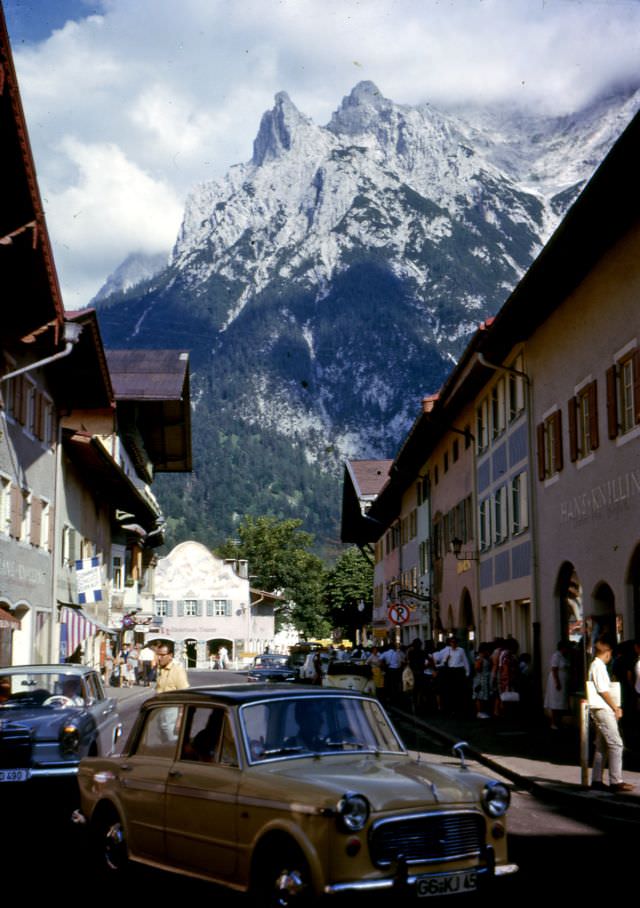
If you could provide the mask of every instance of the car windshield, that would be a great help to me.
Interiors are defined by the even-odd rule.
[[[285,654],[264,654],[255,658],[254,663],[254,667],[266,667],[270,668],[275,667],[287,667],[289,659]]]
[[[240,713],[245,744],[250,762],[254,763],[274,759],[324,754],[371,752],[404,753],[404,748],[381,708],[376,702],[352,697],[302,696],[259,702],[242,707]]]
[[[66,705],[81,705],[84,701],[84,688],[82,678],[76,674],[61,672],[4,672],[0,671],[0,708],[6,709],[39,706],[50,707],[58,707]]]

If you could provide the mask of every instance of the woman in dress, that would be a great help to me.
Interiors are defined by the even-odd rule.
[[[544,706],[551,714],[551,730],[559,730],[563,714],[568,708],[568,691],[570,670],[569,645],[567,641],[561,640],[551,658],[549,675],[547,681]]]
[[[492,649],[491,644],[482,642],[479,647],[474,665],[475,671],[473,682],[473,695],[476,703],[477,719],[490,719],[491,681],[492,664],[491,659]]]

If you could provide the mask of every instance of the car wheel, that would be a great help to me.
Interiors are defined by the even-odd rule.
[[[263,854],[258,866],[254,881],[251,904],[263,908],[310,908],[315,902],[311,880],[311,876],[307,862],[299,849],[290,846],[281,850],[277,848],[270,849],[269,854]]]
[[[105,875],[125,875],[129,867],[128,852],[124,828],[121,819],[115,811],[110,811],[102,816],[98,823],[95,839],[96,853],[99,871]]]

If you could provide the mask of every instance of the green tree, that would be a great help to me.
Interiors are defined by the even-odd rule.
[[[340,556],[333,568],[326,573],[325,584],[325,599],[328,616],[334,627],[343,627],[343,636],[347,636],[353,641],[355,637],[355,630],[370,622],[373,587],[373,567],[356,547],[350,547]],[[364,606],[362,611],[359,607],[361,602]]]
[[[311,534],[300,529],[302,521],[297,519],[281,519],[268,515],[256,517],[246,514],[237,530],[237,538],[228,540],[216,551],[219,556],[225,558],[239,558],[248,560],[252,586],[269,592],[280,591],[287,601],[277,612],[277,624],[289,621],[306,636],[326,636],[330,630],[330,625],[326,618],[324,596],[326,570],[320,558],[310,551],[314,540]]]

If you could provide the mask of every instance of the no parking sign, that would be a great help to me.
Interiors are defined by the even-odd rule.
[[[388,610],[388,617],[392,624],[397,625],[401,625],[407,622],[410,616],[410,608],[402,603],[393,603]]]

